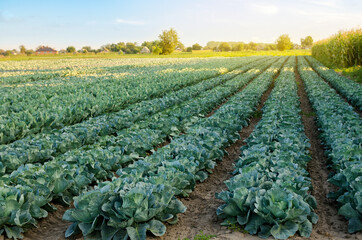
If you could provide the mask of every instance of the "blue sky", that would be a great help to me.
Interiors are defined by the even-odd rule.
[[[136,42],[141,43],[146,40],[155,40],[162,30],[174,27],[179,34],[182,42],[187,46],[197,42],[204,46],[208,41],[235,41],[274,42],[279,35],[286,33],[290,36],[293,42],[300,43],[300,38],[310,35],[316,40],[325,38],[335,33],[339,30],[362,27],[362,0],[356,0],[256,0],[252,1],[240,0],[142,0],[102,0],[0,0],[0,49],[7,49],[18,48],[22,43],[28,48],[35,48],[40,45],[47,45],[60,49],[65,48],[70,45],[80,48],[87,45],[97,48],[107,43],[128,42]]]

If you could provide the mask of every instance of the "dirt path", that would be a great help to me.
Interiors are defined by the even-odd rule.
[[[61,220],[64,213],[68,208],[61,205],[58,205],[54,204],[54,205],[58,210],[52,213],[49,213],[48,217],[40,220],[38,222],[38,227],[30,230],[24,234],[24,240],[65,240],[64,236],[66,229],[72,224],[69,222]]]
[[[310,239],[362,239],[357,237],[357,234],[348,234],[347,229],[348,222],[343,217],[338,214],[337,202],[326,197],[327,193],[335,188],[333,185],[327,182],[329,171],[327,168],[327,159],[324,153],[323,146],[319,138],[319,134],[315,119],[315,114],[304,88],[304,84],[300,77],[298,70],[295,68],[296,79],[298,87],[298,94],[301,104],[300,106],[302,111],[302,120],[305,128],[305,132],[310,142],[311,146],[310,151],[312,158],[308,165],[308,169],[312,182],[313,188],[312,195],[316,198],[318,205],[316,212],[319,218],[318,223],[313,226],[313,231]]]
[[[172,239],[184,238],[188,237],[191,238],[203,231],[208,234],[212,234],[229,233],[228,229],[220,226],[221,221],[217,219],[216,210],[223,202],[215,198],[215,193],[219,192],[226,189],[224,181],[230,178],[233,170],[233,163],[240,155],[240,147],[245,144],[244,141],[253,130],[259,119],[253,118],[248,127],[244,128],[240,134],[241,139],[236,142],[226,149],[228,155],[224,157],[220,163],[218,163],[213,172],[204,182],[197,184],[195,189],[188,198],[180,199],[187,207],[187,213],[179,215],[180,219],[176,225],[168,226],[166,234],[160,238],[165,240]],[[157,238],[149,238],[153,240]]]
[[[218,163],[213,172],[204,182],[197,184],[195,189],[188,198],[183,198],[181,200],[187,208],[186,213],[179,215],[179,221],[177,224],[167,226],[166,234],[160,238],[150,237],[151,239],[174,240],[188,238],[192,239],[202,231],[204,233],[208,235],[211,234],[217,236],[217,239],[257,239],[259,238],[238,232],[234,232],[225,227],[223,227],[219,224],[223,221],[217,218],[216,209],[224,202],[215,198],[215,193],[217,193],[227,189],[224,181],[230,178],[234,163],[239,157],[241,152],[240,150],[241,146],[245,145],[245,139],[247,139],[261,118],[261,110],[270,93],[274,87],[274,80],[266,92],[262,95],[261,102],[257,108],[257,113],[250,121],[249,125],[243,128],[240,133],[240,139],[225,149],[229,155],[224,156],[221,162]],[[278,77],[280,72],[279,71],[274,78],[274,79]]]

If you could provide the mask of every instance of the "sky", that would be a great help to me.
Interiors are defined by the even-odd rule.
[[[181,41],[186,46],[190,46],[195,43],[205,46],[208,41],[233,41],[273,43],[281,34],[288,34],[294,43],[300,43],[300,39],[310,35],[316,40],[326,38],[336,33],[340,30],[362,27],[362,0],[256,0],[252,1],[242,0],[117,0],[0,0],[0,49],[18,49],[20,45],[34,49],[40,45],[47,45],[59,50],[71,45],[79,49],[83,46],[89,46],[97,48],[108,43],[129,42],[136,42],[140,44],[144,41],[156,40],[161,32],[172,27],[178,32]]]

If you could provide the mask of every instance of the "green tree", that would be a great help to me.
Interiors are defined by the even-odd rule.
[[[293,45],[288,35],[286,34],[279,36],[277,40],[276,39],[277,49],[280,51],[288,50],[292,48]]]
[[[201,50],[202,48],[202,46],[197,43],[196,43],[192,45],[192,50]]]
[[[141,45],[141,47],[147,47],[152,53],[153,51],[153,49],[159,46],[160,43],[159,40],[154,40],[156,41],[144,41]]]
[[[276,50],[276,44],[267,44],[265,51],[266,50]]]
[[[164,30],[159,36],[160,42],[160,46],[162,50],[161,54],[166,55],[170,54],[174,51],[176,47],[179,43],[179,38],[177,32],[172,28],[169,29],[171,30]]]
[[[25,54],[26,50],[25,46],[24,45],[20,45],[19,50],[20,48],[20,53],[23,54]]]
[[[257,50],[257,44],[253,42],[249,42],[248,46],[249,44],[249,49],[251,50],[255,50],[253,51]]]
[[[66,49],[67,52],[70,53],[74,53],[76,50],[74,46],[68,46]]]
[[[25,51],[25,54],[28,56],[32,55],[33,53],[34,55],[34,50],[30,49],[29,49]]]
[[[13,52],[10,50],[6,50],[4,54],[4,56],[9,56],[13,55]]]
[[[233,45],[232,50],[233,51],[242,51],[244,48],[244,44],[243,43],[239,43],[235,45]]]
[[[90,46],[83,46],[82,49],[84,52],[92,52],[92,50]]]
[[[156,55],[160,55],[162,52],[162,50],[160,46],[156,45],[154,47],[153,45],[151,52],[152,50],[152,54]]]
[[[144,41],[141,45],[142,47],[146,47],[151,50],[152,50],[153,45],[151,41]]]
[[[187,47],[186,52],[192,52],[193,48],[191,47]]]
[[[121,42],[117,43],[118,47],[119,45],[122,51],[126,48],[126,44],[124,42]]]
[[[110,45],[108,49],[113,52],[119,52],[121,50],[121,46],[117,44],[113,44],[115,43],[111,44]]]
[[[183,43],[179,42],[176,47],[177,48],[181,49],[183,52],[185,49],[185,47]]]
[[[131,54],[135,54],[140,52],[141,48],[142,47],[137,46],[137,44],[136,43],[128,42],[127,42],[125,46],[126,47],[121,49],[124,53]]]
[[[307,36],[307,37],[303,39],[302,37],[301,40],[301,45],[303,49],[307,48],[308,46],[308,48],[312,47],[313,43],[313,38],[311,36]]]
[[[231,49],[230,45],[226,42],[222,42],[218,47],[219,50],[222,51],[231,51]]]
[[[220,43],[215,41],[210,41],[207,43],[207,47],[211,49],[217,49],[217,48]]]

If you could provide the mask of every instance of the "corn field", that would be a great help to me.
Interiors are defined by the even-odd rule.
[[[312,56],[322,62],[326,65],[330,67],[348,67],[362,64],[362,28],[358,28],[353,30],[341,32],[327,39],[318,42],[313,46],[312,51]]]

